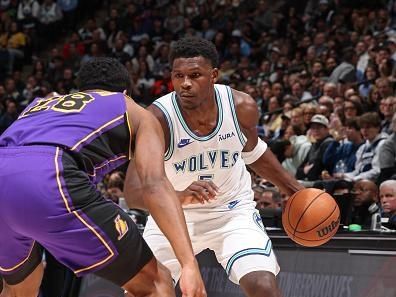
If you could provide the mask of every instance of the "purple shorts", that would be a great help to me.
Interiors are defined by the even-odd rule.
[[[79,166],[74,157],[59,148],[50,146],[26,146],[18,147],[0,148],[0,273],[9,284],[18,283],[31,273],[41,261],[41,247],[45,248],[59,261],[68,267],[78,276],[93,272],[121,286],[131,279],[152,257],[152,253],[144,241],[135,225],[128,215],[110,200],[105,199],[90,181],[88,176]]]

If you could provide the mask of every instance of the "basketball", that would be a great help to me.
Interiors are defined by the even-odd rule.
[[[310,247],[319,246],[330,240],[337,231],[340,223],[340,211],[336,202],[332,196],[322,190],[314,188],[307,188],[297,192],[289,198],[282,216],[282,221],[284,229],[288,236],[295,242],[303,246]]]

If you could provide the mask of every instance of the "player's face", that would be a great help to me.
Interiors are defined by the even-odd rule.
[[[200,56],[199,57],[187,58],[178,58],[174,60],[172,70],[172,82],[175,90],[178,96],[179,102],[183,108],[190,109],[194,109],[200,107],[202,103],[213,98],[214,94],[214,90],[213,86],[216,81],[218,76],[218,72],[217,68],[213,68],[208,60]]]

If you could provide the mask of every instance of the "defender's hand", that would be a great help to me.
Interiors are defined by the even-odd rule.
[[[200,273],[198,265],[195,260],[191,265],[186,265],[182,267],[181,275],[180,280],[180,288],[182,293],[182,297],[205,297],[207,296],[203,281]]]
[[[177,194],[183,206],[184,205],[188,204],[199,203],[204,204],[204,203],[214,199],[219,191],[217,186],[211,181],[194,181],[190,186],[183,191],[178,191]]]

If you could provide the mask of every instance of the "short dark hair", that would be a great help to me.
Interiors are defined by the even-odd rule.
[[[360,130],[360,126],[357,118],[353,117],[355,118],[351,118],[345,119],[345,127],[352,128],[358,131]]]
[[[347,99],[344,100],[344,105],[348,102],[352,104],[356,110],[358,116],[359,116],[363,113],[363,109],[361,104],[358,102],[353,100]]]
[[[128,72],[125,66],[123,65],[117,60],[113,58],[103,57],[99,57],[83,63],[78,73],[76,82],[79,89],[81,91],[92,89],[101,89],[116,92],[122,92],[125,90],[129,91],[131,80]]]
[[[377,113],[375,112],[367,112],[360,116],[358,122],[360,127],[365,126],[380,128],[381,126],[381,119]]]
[[[190,58],[202,56],[204,58],[210,61],[213,68],[218,67],[219,59],[217,51],[215,45],[211,42],[205,39],[196,37],[187,37],[181,39],[174,43],[174,44],[171,48],[169,58],[170,65],[173,65],[174,60],[178,58]]]

